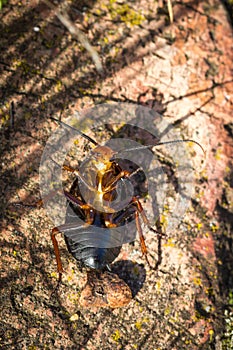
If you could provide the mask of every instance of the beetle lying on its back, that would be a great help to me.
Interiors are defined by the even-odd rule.
[[[136,228],[139,232],[142,252],[146,257],[146,247],[139,219],[140,213],[145,223],[149,226],[149,223],[138,198],[134,195],[125,208],[117,211],[112,205],[119,193],[119,182],[121,182],[121,194],[125,197],[127,193],[125,186],[128,184],[122,180],[129,180],[133,173],[123,170],[116,161],[111,158],[115,152],[107,146],[98,146],[92,150],[91,155],[86,161],[88,165],[86,169],[89,169],[87,176],[79,171],[64,165],[66,170],[74,173],[77,177],[72,186],[69,192],[64,192],[69,203],[68,205],[65,224],[53,229],[52,236],[57,262],[59,275],[61,279],[62,265],[57,243],[55,235],[59,232],[63,232],[68,249],[75,259],[79,261],[84,265],[93,269],[101,270],[109,266],[119,254],[124,238],[126,231],[123,227],[128,223],[136,221],[135,231],[130,233],[132,240],[136,237]],[[84,187],[84,191],[80,191],[80,182]],[[115,228],[122,228],[116,232]],[[83,192],[88,200],[84,199]],[[133,224],[130,225],[132,230]]]
[[[63,270],[61,259],[58,247],[56,236],[59,232],[63,232],[68,249],[75,259],[79,261],[85,266],[89,267],[96,270],[103,270],[109,266],[119,254],[122,245],[125,241],[123,236],[129,234],[132,241],[137,231],[139,235],[142,253],[147,261],[147,250],[141,226],[140,217],[148,228],[157,234],[158,232],[150,226],[149,222],[141,204],[139,196],[133,192],[130,198],[124,208],[120,208],[116,205],[119,194],[123,202],[128,195],[127,188],[135,172],[123,169],[116,160],[116,153],[109,147],[100,145],[94,140],[88,136],[77,130],[78,134],[87,139],[95,146],[86,160],[82,170],[78,170],[65,165],[64,169],[76,175],[76,179],[71,187],[70,192],[64,191],[68,204],[65,224],[54,228],[51,235],[54,246],[60,282]],[[176,140],[158,143],[154,146],[171,143],[187,142],[191,142],[195,143],[203,149],[201,145],[197,142],[192,140]],[[52,118],[62,126],[74,130],[71,126]],[[153,147],[154,145],[137,147],[137,150]],[[131,224],[131,229],[128,231],[127,224]]]

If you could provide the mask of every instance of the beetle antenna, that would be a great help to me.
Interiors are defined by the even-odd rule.
[[[146,149],[159,146],[161,145],[170,144],[180,143],[187,142],[191,142],[197,144],[202,150],[205,156],[205,151],[201,144],[194,140],[189,139],[187,140],[176,140],[160,142],[155,145],[144,145],[137,147],[130,148],[128,149],[124,149],[118,152],[118,153],[125,152],[133,151],[138,150]]]
[[[160,142],[155,145],[156,146],[167,144],[177,143],[190,142],[194,143],[200,147],[204,154],[205,156],[205,151],[201,144],[198,142],[194,140],[188,139],[184,140],[176,140],[170,141]]]
[[[74,131],[92,143],[96,146],[99,144],[93,139],[87,135],[83,133],[75,128],[57,119],[53,117],[50,117],[51,119],[55,121],[62,126],[72,130]]]

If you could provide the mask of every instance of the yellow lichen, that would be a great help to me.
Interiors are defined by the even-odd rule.
[[[214,292],[213,294],[213,289],[211,286],[210,288],[206,288],[205,291],[206,294],[210,296],[213,296]]]
[[[218,148],[216,151],[215,156],[214,156],[216,160],[220,160],[221,158],[221,156],[222,150]]]
[[[156,283],[156,290],[159,292],[161,288],[161,283],[162,282],[158,281]]]
[[[58,276],[57,272],[51,272],[50,275],[51,278],[57,278]]]
[[[140,332],[142,327],[142,322],[141,321],[137,321],[135,324],[135,326]]]
[[[137,321],[136,321],[135,326],[140,332],[142,328],[142,325],[149,322],[150,321],[146,318],[141,319],[143,320]]]
[[[164,244],[164,247],[175,247],[175,245],[173,241],[174,240],[170,238],[166,241],[168,242]]]
[[[167,307],[164,312],[165,317],[166,316],[169,315],[171,311],[170,307]]]
[[[60,92],[62,89],[62,85],[63,85],[61,80],[57,80],[56,83],[55,88],[55,92]]]
[[[209,330],[210,341],[214,340],[213,339],[214,334],[214,330],[212,329]]]
[[[118,330],[116,330],[111,336],[112,339],[116,342],[118,342],[121,337],[120,331]]]
[[[216,232],[219,228],[219,226],[215,224],[211,224],[211,228],[212,232]]]
[[[209,180],[208,179],[208,176],[205,168],[204,170],[202,170],[200,174],[200,178],[201,178],[205,181]]]
[[[200,278],[198,278],[194,277],[193,279],[193,283],[197,286],[202,286],[202,282]]]
[[[72,321],[73,322],[78,320],[79,318],[80,317],[76,314],[74,314],[70,317],[70,321]]]
[[[160,219],[160,223],[165,230],[168,224],[168,219],[165,213],[163,213],[162,215],[161,213]]]
[[[113,21],[114,20],[118,20],[118,19],[123,22],[130,26],[140,25],[145,19],[145,16],[141,13],[133,9],[127,4],[121,4],[119,5],[115,3],[115,0],[112,0],[107,7],[107,9]]]

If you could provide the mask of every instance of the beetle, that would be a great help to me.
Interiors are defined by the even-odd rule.
[[[58,284],[61,280],[63,271],[62,263],[56,236],[59,233],[63,233],[68,250],[76,260],[86,267],[96,270],[110,269],[110,265],[116,258],[120,252],[122,245],[125,241],[124,236],[130,234],[130,240],[134,240],[137,231],[139,235],[141,250],[144,257],[148,264],[147,250],[140,220],[140,217],[145,225],[152,231],[157,234],[162,234],[151,226],[138,196],[133,193],[132,197],[124,208],[119,210],[113,205],[120,191],[122,198],[127,197],[127,185],[137,170],[132,172],[124,169],[117,161],[116,152],[106,145],[102,146],[89,136],[77,130],[78,134],[85,138],[95,146],[85,160],[85,165],[83,170],[73,168],[63,164],[63,169],[74,174],[76,178],[69,191],[63,191],[68,203],[65,223],[52,229],[51,235],[57,264],[57,270],[59,275]],[[201,145],[197,142],[193,140],[172,140],[174,141],[159,142],[155,145],[138,146],[139,150],[165,144],[184,142],[192,142],[198,145],[204,151]],[[63,127],[74,130],[74,128],[54,118],[51,118]],[[131,225],[130,233],[126,225]]]

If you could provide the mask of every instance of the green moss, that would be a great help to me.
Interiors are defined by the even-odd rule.
[[[7,0],[0,0],[0,11],[2,9],[3,5],[5,5],[7,2]]]
[[[114,20],[119,20],[131,26],[139,25],[145,20],[145,16],[140,12],[138,12],[133,9],[127,4],[116,4],[116,0],[110,0],[108,7],[107,5],[107,10],[108,10],[113,21]]]

